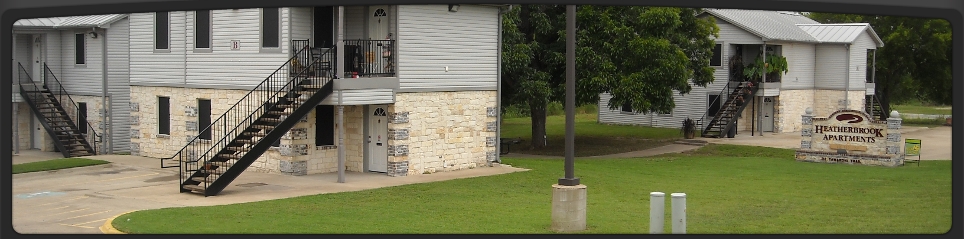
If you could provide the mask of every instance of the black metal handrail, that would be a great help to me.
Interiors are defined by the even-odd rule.
[[[210,159],[219,158],[225,159],[222,163],[235,163],[241,157],[231,158],[224,158],[225,154],[237,155],[240,150],[231,147],[241,147],[236,145],[232,146],[240,137],[251,137],[251,146],[264,139],[254,140],[254,132],[246,130],[264,117],[268,111],[277,110],[280,105],[287,104],[291,93],[297,90],[304,90],[305,80],[311,80],[309,84],[318,88],[328,83],[334,76],[334,72],[329,70],[323,74],[316,65],[323,59],[314,57],[309,50],[308,44],[304,44],[291,58],[268,77],[260,84],[243,97],[216,120],[199,130],[199,132],[209,132],[216,141],[201,140],[197,135],[172,157],[162,159],[162,168],[165,160],[177,158],[179,163],[176,167],[180,167],[179,177],[182,183],[194,173],[200,170],[210,170],[212,175],[223,175],[229,168],[224,164],[218,165]],[[208,187],[218,176],[201,181],[204,188]],[[293,108],[287,108],[283,110],[290,114]],[[315,73],[314,77],[308,77],[309,73]],[[330,56],[334,55],[326,53],[322,56]],[[273,132],[276,128],[265,132]]]
[[[725,111],[728,107],[743,107],[741,106],[750,100],[744,99],[742,102],[738,103],[734,100],[735,101],[730,101],[731,96],[740,92],[735,91],[739,90],[743,87],[749,82],[743,81],[745,82],[737,82],[738,86],[736,89],[730,90],[730,83],[733,83],[729,81],[721,92],[719,99],[725,98],[726,100],[721,102],[725,103],[719,107],[721,108],[713,116],[709,121],[706,127],[703,126],[703,121],[709,112],[708,108],[702,117],[697,120],[697,127],[700,127],[702,131],[701,132],[705,134],[709,129],[714,121],[718,121],[722,117],[721,113]],[[749,97],[756,93],[756,91],[759,87],[759,83],[757,84],[753,84],[753,86],[745,86],[750,88]],[[726,132],[721,132],[722,135]],[[717,102],[715,99],[713,103]]]
[[[731,81],[727,81],[725,85],[721,91],[718,97],[708,104],[711,105],[716,104],[721,106],[716,112],[722,111],[723,104],[719,103],[720,99],[724,99],[724,97],[728,97],[729,93],[730,85]],[[703,122],[710,110],[709,107],[704,111],[704,114],[700,118],[696,119],[696,123],[697,127],[701,130],[701,134],[706,132],[706,128],[703,127]],[[715,117],[715,113],[713,116]]]
[[[32,102],[35,104],[45,100],[46,97],[40,91],[45,89],[50,91],[53,96],[58,102],[61,108],[68,116],[75,115],[79,111],[79,107],[49,68],[44,62],[43,64],[44,72],[43,87],[37,84],[30,76],[22,65],[18,62],[19,70],[19,85],[21,96],[27,96],[25,100]],[[77,127],[79,123],[87,124],[87,128],[86,132],[75,132],[84,136],[88,144],[93,150],[95,155],[97,152],[97,142],[101,135],[97,134],[93,126],[85,119],[78,118],[76,123],[72,119],[68,124],[79,130]],[[39,119],[44,116],[38,116]]]
[[[396,70],[395,64],[396,60],[395,52],[395,40],[345,40],[345,73],[346,78],[355,76],[362,77],[390,77],[395,76]]]
[[[298,66],[309,61],[310,57],[308,45],[304,44],[293,56],[264,80],[257,85],[223,113],[220,117],[214,120],[207,126],[199,126],[199,132],[210,132],[211,139],[217,139],[217,143],[205,147],[201,144],[212,142],[209,140],[199,139],[200,134],[195,136],[183,147],[171,157],[161,158],[161,168],[179,167],[186,163],[196,162],[216,147],[221,146],[223,147],[227,140],[232,140],[240,134],[237,130],[242,125],[249,126],[252,122],[249,116],[256,115],[257,109],[261,109],[263,105],[270,101],[269,96],[281,88],[282,84],[290,81],[292,71],[297,68],[305,68]],[[165,166],[164,161],[178,158],[178,166]],[[214,131],[218,129],[222,131]]]

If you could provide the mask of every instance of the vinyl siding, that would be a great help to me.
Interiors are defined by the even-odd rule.
[[[868,67],[867,58],[867,50],[876,48],[875,43],[871,36],[868,35],[867,31],[863,31],[857,38],[851,48],[850,67],[849,71],[850,75],[850,90],[856,90],[865,89],[866,77],[866,68]]]
[[[398,64],[401,91],[414,90],[444,91],[462,88],[489,88],[495,91],[497,82],[497,49],[498,21],[497,8],[471,5],[462,5],[457,13],[447,12],[447,5],[400,5],[398,13]],[[450,71],[444,70],[447,65]]]
[[[61,51],[62,47],[62,42],[58,40],[61,38],[61,31],[48,31],[43,34],[45,35],[44,44],[46,49],[44,53],[46,63],[53,73],[59,76],[63,74],[63,69],[62,58],[64,58]]]
[[[365,24],[365,20],[368,14],[366,13],[367,9],[366,6],[344,6],[343,11],[345,15],[344,19],[344,39],[349,40],[356,39],[366,39],[365,36],[366,29]],[[335,29],[337,32],[337,25]]]
[[[650,126],[652,117],[648,114],[638,114],[622,112],[620,107],[614,110],[610,110],[608,102],[612,98],[610,94],[606,93],[601,93],[598,110],[598,123],[615,124],[622,124],[637,125]]]
[[[129,152],[131,139],[130,134],[130,108],[129,104],[130,100],[130,73],[129,64],[130,20],[125,18],[112,24],[107,33],[108,49],[108,91],[111,96],[110,100],[111,120],[111,144],[113,152]]]
[[[816,55],[814,79],[814,87],[820,89],[838,89],[842,90],[845,86],[844,81],[846,67],[847,50],[842,44],[821,44],[816,46]]]
[[[316,40],[313,37],[313,9],[308,7],[296,7],[294,8],[290,8],[291,24],[290,39],[295,40],[311,39],[312,44]]]
[[[781,81],[782,89],[812,89],[814,86],[814,76],[816,53],[814,44],[800,43],[783,44],[783,55],[787,58],[788,64],[788,71],[783,77]]]
[[[31,78],[35,78],[33,70],[33,59],[32,61],[33,53],[32,49],[33,45],[32,40],[33,36],[28,34],[18,34],[15,40],[16,40],[15,59],[12,70],[13,76],[13,81],[16,82],[20,81],[19,76],[18,62],[20,63],[30,76]]]
[[[719,39],[726,41],[729,44],[763,44],[762,38],[742,29],[735,25],[729,23],[720,19],[716,19],[717,25],[720,29],[719,34]]]
[[[130,14],[130,80],[133,85],[140,83],[154,83],[181,84],[185,83],[185,31],[183,30],[185,22],[185,12],[181,11],[170,12],[171,31],[170,36],[170,52],[154,53],[154,12]],[[242,49],[257,47],[257,42],[242,42]]]
[[[328,97],[318,104],[323,105],[338,105],[339,92],[342,97],[342,105],[358,105],[381,104],[390,104],[395,103],[394,98],[394,89],[358,89],[356,90],[345,90],[335,91]]]
[[[70,29],[60,31],[62,48],[61,55],[63,56],[60,61],[63,67],[60,74],[54,73],[63,86],[70,94],[103,95],[103,57],[104,37],[91,38],[87,33],[89,29],[80,30]],[[85,47],[78,50],[86,50],[85,57],[86,64],[82,65],[77,65],[75,61],[75,51],[77,47],[75,41],[75,34],[83,32],[85,39]],[[98,35],[104,32],[98,31]]]

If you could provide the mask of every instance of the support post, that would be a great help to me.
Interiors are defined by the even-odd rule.
[[[344,6],[337,6],[337,15],[336,24],[337,30],[335,43],[336,47],[336,53],[335,78],[338,79],[342,78],[341,75],[344,74],[344,69],[345,64],[344,59],[345,52],[344,43]]]
[[[686,193],[671,193],[672,201],[672,234],[686,234]]]
[[[575,118],[574,114],[575,96],[575,43],[576,39],[575,34],[576,18],[575,20],[576,9],[575,5],[567,5],[566,36],[566,101],[565,110],[566,114],[565,137],[565,178],[559,179],[559,184],[566,186],[575,186],[580,184],[579,179],[574,176],[574,132]]]
[[[338,158],[337,162],[338,172],[338,176],[337,183],[345,183],[345,150],[344,139],[345,135],[344,118],[344,105],[338,105],[337,123],[338,127]]]
[[[650,205],[650,234],[662,234],[664,229],[664,225],[665,205],[665,193],[661,192],[651,192]]]

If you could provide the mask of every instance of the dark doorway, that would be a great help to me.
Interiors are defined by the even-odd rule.
[[[334,21],[333,6],[324,6],[320,7],[314,7],[314,47],[319,48],[331,48],[334,44]]]
[[[198,99],[198,126],[201,131],[199,135],[199,139],[209,140],[213,139],[212,138],[211,130],[208,126],[211,125],[211,100],[207,99]]]
[[[723,102],[720,102],[720,95],[716,95],[712,94],[708,95],[707,108],[708,112],[706,117],[711,119],[714,116],[719,112],[721,103]]]
[[[87,126],[87,104],[84,102],[78,102],[78,120],[77,125],[79,130],[81,134],[87,134],[88,129]]]

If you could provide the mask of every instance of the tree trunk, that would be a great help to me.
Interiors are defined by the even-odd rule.
[[[546,115],[547,113],[546,106],[530,106],[531,124],[531,148],[542,148],[546,146]]]

